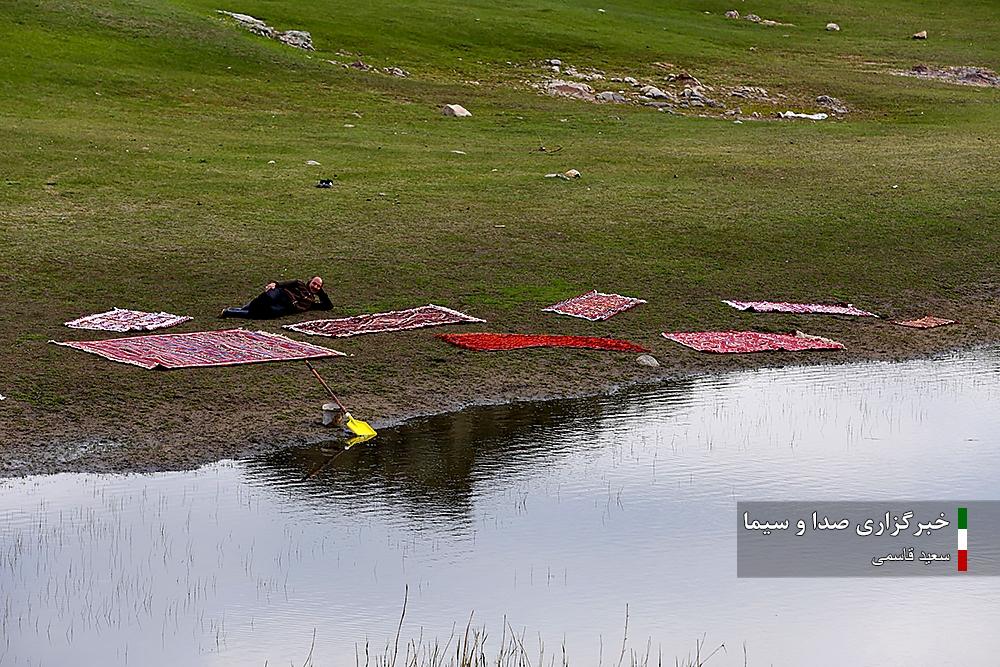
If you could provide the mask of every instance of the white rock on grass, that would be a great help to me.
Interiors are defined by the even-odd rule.
[[[569,97],[593,102],[596,98],[593,88],[587,84],[562,80],[552,80],[545,83],[545,92],[552,95]]]
[[[647,354],[643,354],[636,358],[636,362],[638,365],[650,367],[659,367],[660,365],[658,361],[652,356]]]
[[[460,105],[456,104],[447,104],[441,109],[441,113],[446,116],[453,117],[470,117],[473,115],[467,109]]]
[[[827,24],[825,29],[828,31],[840,31],[840,26],[836,23],[831,22]]]
[[[217,10],[217,13],[230,17],[243,27],[253,33],[266,38],[275,39],[290,46],[306,50],[314,50],[310,32],[298,30],[279,31],[261,20],[249,15],[221,10]]]
[[[623,95],[619,93],[611,91],[604,91],[596,95],[596,100],[603,102],[617,103],[621,104],[627,101]]]
[[[314,50],[310,32],[298,30],[289,30],[282,33],[278,33],[277,39],[284,44],[305,50]]]
[[[671,96],[655,86],[647,85],[640,89],[641,94],[652,99],[670,99]]]
[[[320,166],[321,164],[320,162],[313,160],[309,160],[305,162],[306,165],[311,166]]]
[[[916,33],[912,35],[912,39],[919,40],[925,40],[928,38],[928,34],[926,30],[921,31]]]
[[[782,118],[792,118],[807,119],[817,121],[824,120],[830,117],[825,113],[819,113],[809,114],[794,112],[789,110],[778,114]]]

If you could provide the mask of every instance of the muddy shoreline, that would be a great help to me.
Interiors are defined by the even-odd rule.
[[[282,449],[334,442],[337,434],[320,425],[320,406],[325,400],[303,373],[288,374],[287,364],[262,364],[251,367],[220,370],[233,378],[208,392],[187,385],[197,380],[199,372],[159,372],[159,376],[181,385],[159,396],[133,402],[124,390],[121,403],[106,395],[88,404],[38,408],[10,398],[0,404],[1,477],[70,472],[104,472],[133,473],[190,469],[219,460],[245,458]],[[370,421],[378,429],[387,429],[411,420],[476,407],[518,402],[581,398],[640,390],[690,377],[778,367],[901,361],[938,356],[994,345],[1000,342],[1000,322],[992,309],[978,320],[972,312],[963,313],[964,321],[977,323],[923,331],[910,331],[881,320],[874,326],[860,326],[844,318],[823,322],[809,318],[807,330],[844,341],[848,350],[838,352],[735,355],[700,354],[666,343],[654,345],[653,353],[662,364],[658,369],[637,366],[634,354],[539,350],[483,355],[431,348],[438,363],[421,376],[402,368],[401,377],[386,373],[375,381],[340,382],[346,388],[344,397],[357,415]],[[359,342],[372,367],[398,353],[373,340]],[[412,342],[409,353],[417,357],[429,339],[406,334],[401,342]],[[106,374],[117,367],[97,359],[94,366]],[[280,392],[269,387],[275,382],[282,382]],[[289,376],[296,380],[293,387],[286,387]],[[149,371],[126,369],[139,375]]]

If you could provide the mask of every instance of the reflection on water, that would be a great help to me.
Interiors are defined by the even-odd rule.
[[[759,371],[678,382],[654,392],[622,394],[599,400],[522,404],[423,420],[350,450],[313,479],[303,479],[330,454],[320,448],[288,451],[253,461],[212,465],[195,472],[124,476],[64,475],[0,481],[0,664],[303,664],[314,635],[316,664],[354,664],[356,644],[378,650],[394,637],[405,587],[410,587],[404,637],[447,637],[471,615],[497,638],[504,619],[553,656],[565,645],[572,665],[616,662],[628,603],[630,644],[642,653],[649,639],[668,661],[690,654],[698,637],[728,646],[710,664],[744,665],[765,665],[997,664],[1000,659],[1000,580],[836,579],[736,580],[733,516],[737,499],[782,500],[892,498],[1000,499],[1000,354],[986,351],[931,361]]]

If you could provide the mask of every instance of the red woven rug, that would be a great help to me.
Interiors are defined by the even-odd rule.
[[[912,328],[925,329],[934,328],[957,323],[955,320],[940,318],[932,316],[926,316],[915,320],[895,321],[892,323],[899,325]]]
[[[817,304],[759,301],[742,301],[722,300],[728,305],[739,310],[762,313],[774,312],[781,313],[806,314],[824,314],[877,317],[876,314],[859,309],[850,304]]]
[[[439,334],[437,337],[459,347],[479,351],[494,351],[541,347],[583,348],[612,351],[635,352],[648,352],[648,349],[628,341],[601,337],[529,334],[477,333],[467,333],[463,334]]]
[[[596,290],[574,297],[542,309],[545,312],[552,312],[594,321],[603,321],[617,314],[647,302],[641,299],[614,294],[599,293]]]
[[[441,325],[485,321],[451,309],[431,304],[426,306],[384,313],[366,314],[346,318],[317,320],[287,325],[283,327],[305,334],[335,337],[344,337],[370,333],[398,331]]]
[[[179,316],[164,312],[157,313],[115,308],[110,311],[86,316],[65,323],[65,326],[78,329],[99,330],[116,332],[145,331],[170,327],[193,319],[187,316]]]
[[[339,351],[293,340],[280,335],[261,331],[252,332],[241,329],[210,331],[179,334],[162,334],[93,341],[51,342],[98,355],[113,361],[135,365],[148,369],[161,368],[170,369],[233,365],[274,361],[298,360],[346,355]]]
[[[746,353],[768,351],[840,350],[844,349],[843,344],[829,339],[797,332],[790,334],[762,333],[749,331],[707,331],[703,332],[687,332],[663,333],[663,337],[699,351],[718,353]]]

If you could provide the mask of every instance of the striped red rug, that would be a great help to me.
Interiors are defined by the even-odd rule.
[[[870,312],[857,308],[850,304],[824,304],[754,301],[744,301],[722,300],[728,305],[739,310],[761,313],[821,314],[878,317],[875,313]]]
[[[425,306],[389,312],[359,315],[345,318],[316,320],[287,325],[283,327],[305,334],[333,337],[345,337],[363,334],[408,330],[432,326],[485,321],[448,308],[430,304]]]
[[[611,351],[634,352],[648,352],[648,348],[623,340],[597,337],[535,334],[475,333],[465,333],[463,334],[439,334],[437,337],[453,345],[466,349],[480,351],[496,351],[543,347],[579,348]]]
[[[301,360],[345,355],[339,351],[293,340],[274,333],[234,329],[178,334],[161,334],[91,341],[50,342],[101,356],[107,359],[148,369],[162,368],[169,369],[221,366],[277,361]]]
[[[702,332],[686,332],[662,333],[663,337],[699,351],[717,353],[747,353],[769,351],[843,350],[845,345],[832,340],[799,332],[792,334],[764,333],[749,331],[704,331]]]

